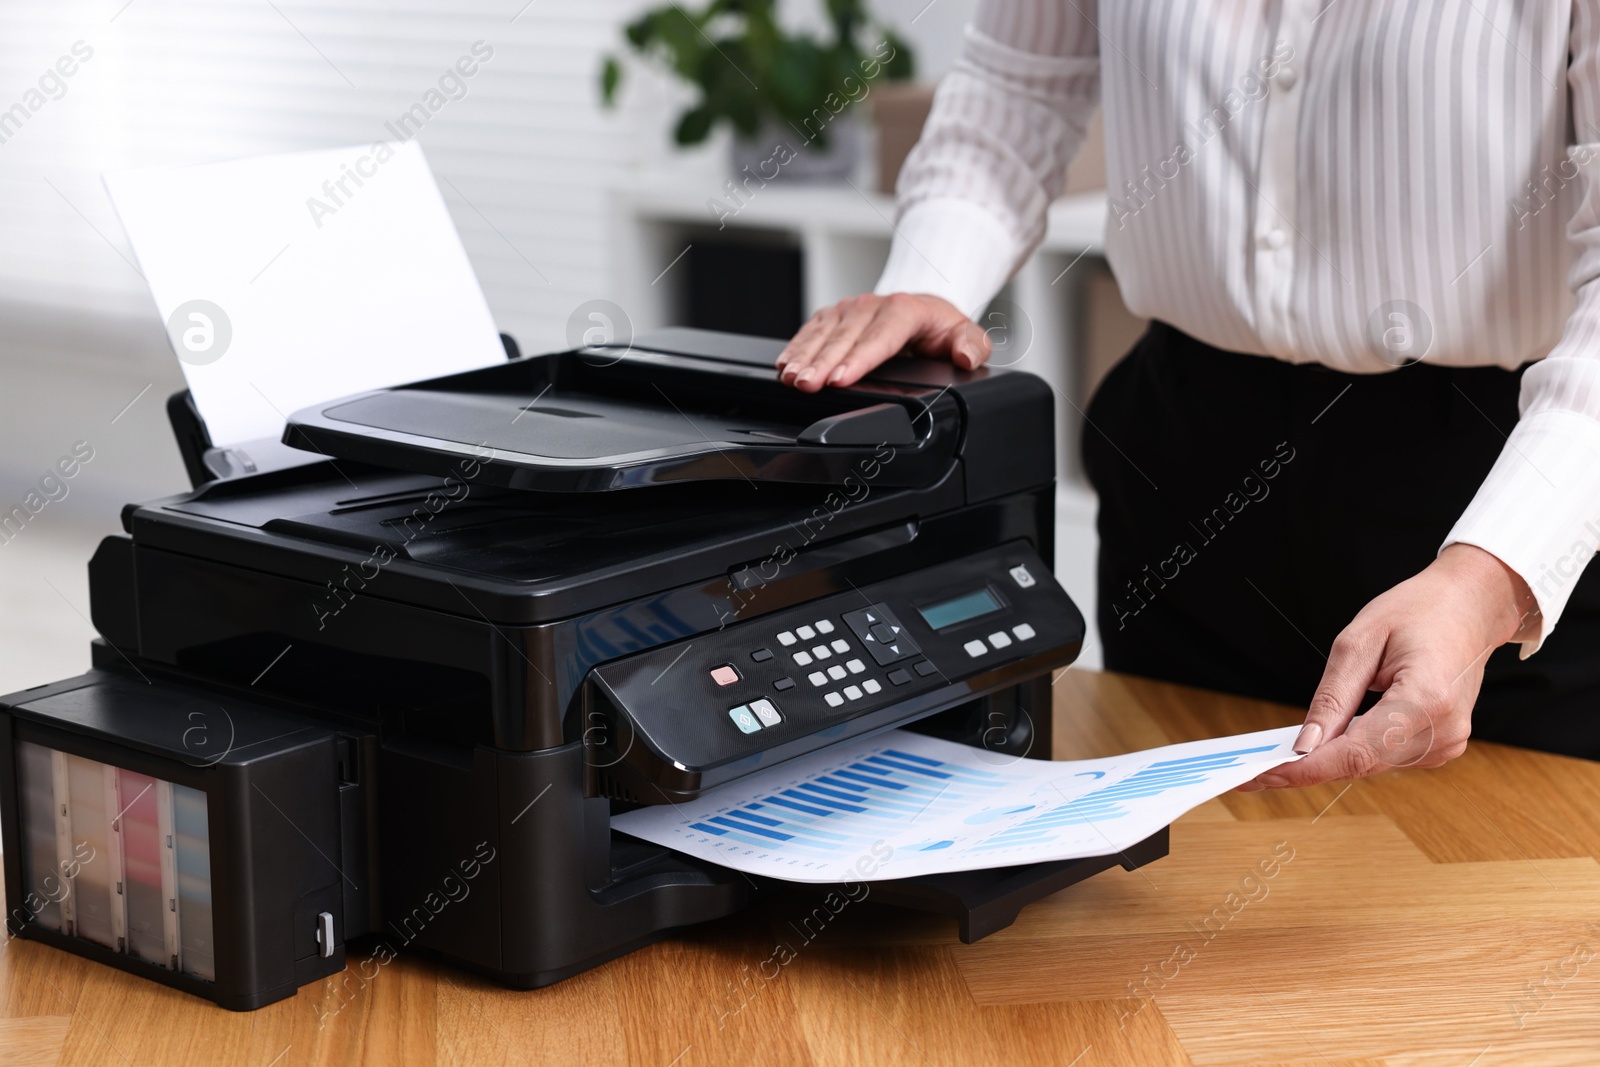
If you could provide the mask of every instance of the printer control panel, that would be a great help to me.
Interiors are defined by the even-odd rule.
[[[887,603],[877,603],[842,614],[839,624],[827,616],[776,634],[777,657],[793,670],[773,682],[773,689],[780,693],[800,689],[795,699],[804,702],[806,693],[801,684],[818,691],[825,707],[835,709],[941,674]],[[969,657],[977,658],[1038,636],[1035,627],[1024,622],[963,643]],[[759,698],[750,704],[729,708],[729,716],[742,732],[751,733],[782,720],[772,699]],[[761,647],[750,652],[754,662],[765,662],[774,649]],[[712,671],[737,672],[737,668],[730,664]],[[731,681],[731,672],[720,676]]]
[[[661,787],[672,799],[858,734],[900,725],[1069,664],[1076,657],[1084,634],[1083,617],[1030,546],[1018,542],[756,618],[603,665],[590,678],[605,699],[598,702],[614,720],[604,732],[612,750],[596,758],[621,763]]]

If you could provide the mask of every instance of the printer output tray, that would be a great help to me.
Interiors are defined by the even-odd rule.
[[[1131,872],[1168,854],[1170,830],[1165,827],[1126,850],[1110,855],[997,868],[955,872],[873,882],[866,899],[909,909],[950,916],[958,921],[960,941],[970,944],[1013,924],[1023,907],[1118,865]]]

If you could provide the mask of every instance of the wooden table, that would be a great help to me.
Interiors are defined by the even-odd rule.
[[[341,1003],[330,980],[253,1014],[228,1014],[210,1004],[25,940],[0,948],[0,1067],[22,1064],[502,1064],[636,1065],[961,1064],[1193,1064],[1452,1067],[1600,1062],[1600,765],[1477,743],[1443,771],[1397,771],[1360,783],[1288,792],[1228,795],[1198,809],[1172,827],[1172,855],[1137,872],[1110,871],[1028,908],[1014,926],[969,947],[957,942],[953,921],[905,913],[866,900],[850,904],[809,944],[794,927],[815,901],[774,899],[753,914],[686,933],[537,993],[508,991],[455,971],[401,957]],[[1298,722],[1290,709],[1119,676],[1071,670],[1057,680],[1058,758],[1092,756]]]

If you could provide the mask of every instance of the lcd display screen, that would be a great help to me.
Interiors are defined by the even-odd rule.
[[[986,587],[978,590],[932,604],[922,606],[917,609],[927,624],[935,631],[977,618],[999,610],[1003,607],[998,600]]]

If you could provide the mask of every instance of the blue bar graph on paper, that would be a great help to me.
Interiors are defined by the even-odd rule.
[[[920,818],[933,824],[942,813],[970,808],[973,803],[1012,785],[1009,776],[958,765],[888,747],[702,821],[690,824],[690,828],[727,842],[765,849],[780,846],[785,854],[823,856],[847,849],[860,851],[864,839],[912,829]],[[828,827],[848,819],[848,833],[836,833]]]
[[[868,837],[912,830],[920,818],[936,825],[941,814],[970,811],[974,804],[1011,786],[1010,776],[957,765],[887,747],[689,826],[724,842],[799,856],[825,857],[846,849],[858,850]],[[976,852],[1046,842],[1068,828],[1114,821],[1128,815],[1127,801],[1156,796],[1179,787],[1204,783],[1215,770],[1239,765],[1244,757],[1272,750],[1266,745],[1151,763],[1125,778],[1052,807],[967,846]],[[948,843],[938,842],[923,847],[934,848]]]
[[[1053,831],[1088,824],[1099,825],[1125,817],[1130,813],[1122,803],[1132,799],[1156,796],[1179,787],[1205,783],[1216,770],[1241,764],[1243,757],[1269,751],[1277,746],[1267,745],[1185,758],[1153,762],[1121,780],[1068,801],[1010,827],[973,846],[974,851],[1036,843],[1054,836]]]

